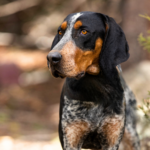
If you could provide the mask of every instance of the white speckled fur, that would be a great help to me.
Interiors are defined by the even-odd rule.
[[[110,122],[115,124],[116,122],[117,121],[122,120],[122,123],[120,128],[123,128],[124,126],[124,120],[125,114],[123,113],[122,115],[116,115],[109,117],[105,118],[107,117],[103,114],[103,108],[98,106],[91,102],[82,102],[79,100],[69,100],[65,94],[64,99],[64,104],[61,123],[62,123],[63,131],[64,148],[67,150],[69,150],[70,146],[66,137],[65,133],[65,129],[67,126],[69,124],[76,121],[83,120],[88,123],[90,128],[89,132],[94,130],[97,129],[100,134],[102,131],[103,126],[106,122]],[[116,144],[113,148],[110,148],[110,150],[116,150],[116,146],[119,144],[121,136],[120,136]],[[92,115],[96,113],[90,113],[95,111],[98,110],[99,110],[96,114],[96,116],[94,116]],[[94,122],[94,118],[99,118],[99,120],[95,121]],[[82,109],[77,109],[84,106],[86,108]],[[87,119],[87,114],[89,114],[89,118],[91,118],[92,119]],[[73,138],[74,131],[69,131],[72,132],[72,136]],[[71,150],[76,150],[79,148],[73,148]],[[87,110],[86,105],[90,105],[89,106]],[[121,130],[119,130],[115,132],[119,132]],[[123,109],[125,109],[124,106]],[[125,102],[125,97],[124,100]],[[122,111],[124,112],[124,110]],[[77,114],[78,112],[78,116]],[[92,123],[93,122],[95,123]]]

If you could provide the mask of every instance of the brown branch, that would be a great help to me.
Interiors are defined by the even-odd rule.
[[[20,1],[15,1],[4,5],[0,6],[0,17],[4,17],[10,15],[11,15],[18,12],[29,8],[37,5],[40,3],[40,0],[18,0]]]

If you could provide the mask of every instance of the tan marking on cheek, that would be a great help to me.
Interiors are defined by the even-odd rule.
[[[95,50],[100,52],[98,53],[100,54],[103,42],[104,41],[100,38],[99,37],[96,41],[95,46]]]
[[[93,61],[92,65],[89,66],[87,70],[87,73],[94,75],[96,75],[100,72],[99,63],[99,57],[102,47],[103,42],[101,38],[99,38],[96,40],[95,47],[95,51],[98,52],[97,55],[97,57],[93,59]]]
[[[71,147],[76,147],[80,142],[80,141],[83,137],[88,131],[89,130],[89,126],[87,122],[81,121],[79,122],[75,122],[71,124],[68,125],[65,129],[65,133],[68,141]]]
[[[77,67],[76,66],[76,71],[78,68],[78,72],[85,71],[86,73],[86,71],[90,74],[91,74],[95,75],[99,73],[100,69],[99,68],[99,57],[101,50],[103,42],[101,38],[98,38],[95,43],[95,48],[94,50],[84,51],[78,48],[76,51],[75,62],[75,63]]]
[[[75,30],[76,29],[78,29],[82,26],[82,22],[81,21],[77,21],[74,25]]]
[[[79,48],[78,49],[72,41],[67,42],[64,46],[60,52],[62,56],[61,64],[60,65],[62,69],[61,69],[66,76],[70,77],[74,77],[78,75],[79,73],[83,71],[88,73],[91,74],[95,75],[99,73],[100,72],[99,65],[99,57],[101,50],[103,42],[101,38],[98,38],[95,43],[95,49],[93,50],[84,51]]]
[[[123,126],[123,122],[122,120],[114,119],[115,118],[111,119],[105,122],[105,123],[102,128],[102,130],[104,134],[105,135],[107,140],[108,140],[109,145],[112,146],[116,144],[114,143],[116,143],[118,139]]]
[[[67,22],[66,21],[62,23],[61,27],[64,31],[67,27]]]
[[[86,72],[93,75],[97,75],[100,71],[99,65],[97,64],[93,64],[91,65],[87,68]]]
[[[68,77],[74,77],[72,76],[76,75],[76,73],[74,69],[75,67],[74,56],[75,58],[75,52],[76,48],[74,43],[71,41],[69,41],[69,43],[68,41],[60,51],[61,55],[62,55],[62,59],[60,64],[62,72]]]

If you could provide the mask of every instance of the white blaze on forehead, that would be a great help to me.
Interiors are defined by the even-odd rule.
[[[70,19],[68,23],[68,26],[66,31],[65,34],[64,34],[62,39],[55,45],[53,49],[58,50],[62,49],[62,47],[63,47],[66,42],[67,44],[67,42],[72,40],[72,35],[71,37],[72,33],[73,26],[77,19],[79,17],[83,14],[82,13],[78,13],[74,15],[70,18]]]
[[[80,13],[76,13],[78,14],[73,15],[71,19],[71,23],[72,21],[74,23],[78,17],[79,17],[83,14]]]

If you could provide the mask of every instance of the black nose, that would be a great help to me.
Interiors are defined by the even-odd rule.
[[[47,56],[47,60],[54,64],[55,64],[59,63],[62,57],[60,53],[56,52],[52,52],[54,53],[49,53]]]

